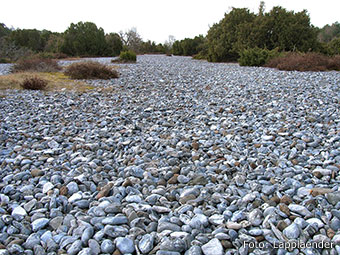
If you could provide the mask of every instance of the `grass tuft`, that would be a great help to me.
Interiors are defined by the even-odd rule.
[[[20,85],[23,89],[32,90],[45,90],[47,86],[48,82],[47,80],[40,78],[36,76],[32,76],[34,77],[29,77],[24,80]]]

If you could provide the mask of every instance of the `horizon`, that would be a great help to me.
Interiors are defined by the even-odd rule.
[[[149,0],[144,2],[133,0],[129,0],[122,2],[113,3],[108,0],[99,0],[104,5],[95,5],[88,0],[83,1],[75,0],[71,2],[64,0],[60,0],[56,6],[53,6],[54,13],[49,13],[50,7],[46,5],[46,1],[41,0],[37,0],[33,3],[20,0],[12,0],[3,2],[0,13],[2,18],[0,22],[5,24],[7,27],[17,29],[34,29],[41,30],[45,29],[54,32],[63,32],[69,27],[71,23],[86,22],[92,22],[104,29],[105,33],[112,33],[124,32],[132,28],[136,28],[138,33],[144,41],[150,40],[159,43],[163,43],[168,40],[169,36],[174,36],[176,40],[181,40],[185,38],[192,38],[201,34],[205,36],[212,25],[219,22],[232,7],[237,8],[247,8],[252,12],[257,13],[261,1],[244,0],[240,1],[232,0],[213,0],[213,4],[207,5],[205,1],[195,1],[191,0],[185,1],[173,0],[170,5],[160,6],[156,0]],[[326,25],[338,22],[338,11],[340,8],[340,1],[324,0],[322,6],[316,3],[312,3],[308,1],[295,1],[289,0],[282,3],[276,0],[265,1],[265,11],[268,12],[275,6],[280,6],[290,11],[298,12],[303,10],[307,10],[312,25],[321,28]],[[19,10],[15,7],[21,4],[22,8]],[[103,6],[108,8],[101,9]],[[61,20],[56,22],[57,18]]]

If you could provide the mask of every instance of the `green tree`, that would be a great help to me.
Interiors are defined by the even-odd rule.
[[[328,46],[330,55],[340,55],[340,37],[336,38],[333,39],[333,40],[328,43]]]
[[[15,45],[22,47],[25,47],[32,50],[36,52],[43,51],[46,43],[51,32],[44,30],[43,32],[35,29],[19,29],[12,31],[10,34],[10,40],[15,43]]]
[[[172,46],[172,52],[174,55],[178,55],[191,56],[198,54],[203,48],[203,44],[205,43],[205,37],[204,39],[203,35],[199,35],[192,39],[193,38],[186,38],[180,41],[175,41]]]
[[[65,31],[64,36],[64,42],[61,49],[63,53],[70,55],[77,56],[104,56],[107,50],[107,43],[106,43],[104,30],[102,28],[98,28],[94,23],[90,22],[80,22],[76,24],[71,23],[70,27]]]
[[[123,43],[118,33],[110,33],[105,36],[105,38],[107,46],[107,55],[110,56],[118,56],[122,50],[123,48]]]
[[[308,14],[306,10],[296,13],[292,11],[288,11],[281,7],[274,7],[270,12],[265,15],[263,21],[266,34],[266,47],[269,49],[279,48],[282,51],[300,51],[305,52],[313,50],[317,48],[317,30],[310,23],[310,19]]]
[[[240,30],[243,24],[244,33],[249,33],[248,27],[245,23],[251,24],[255,17],[254,13],[250,13],[248,9],[242,8],[233,8],[232,11],[225,15],[225,17],[218,23],[213,25],[209,30],[207,35],[208,55],[208,60],[214,62],[231,61],[235,61],[239,58],[238,48],[242,46],[237,44]]]
[[[8,28],[7,27],[5,24],[1,23],[0,24],[0,38],[7,36],[10,34],[11,30]]]

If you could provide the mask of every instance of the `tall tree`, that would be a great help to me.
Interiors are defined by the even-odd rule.
[[[118,33],[110,33],[105,36],[107,47],[107,55],[112,56],[118,56],[122,50],[123,46],[123,43]]]
[[[107,49],[107,45],[106,43],[104,30],[102,28],[98,28],[94,23],[90,22],[80,22],[76,24],[71,23],[70,27],[65,31],[64,36],[64,42],[62,46],[62,52],[70,55],[77,56],[104,56]]]

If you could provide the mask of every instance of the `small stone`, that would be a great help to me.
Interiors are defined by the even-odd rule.
[[[62,216],[58,216],[50,220],[49,225],[53,228],[51,229],[56,230],[62,225],[64,218]]]
[[[154,241],[154,237],[150,234],[145,234],[139,242],[138,246],[140,251],[144,254],[148,254],[153,248]]]
[[[326,197],[330,204],[331,203],[332,205],[336,205],[339,201],[340,203],[340,191],[336,191],[338,192],[327,193],[326,196]]]
[[[288,196],[287,195],[283,195],[281,199],[280,198],[280,203],[284,203],[284,204],[288,205],[292,203],[292,199]]]
[[[331,189],[325,188],[312,188],[310,191],[310,193],[313,197],[321,195],[325,195],[325,194],[333,192]]]
[[[230,229],[238,230],[242,228],[242,224],[235,222],[231,222],[229,220],[226,224],[227,228]]]
[[[54,185],[50,182],[48,182],[44,184],[43,187],[43,193],[45,193],[45,194],[50,190],[54,188]]]
[[[70,255],[75,255],[82,250],[82,244],[81,240],[76,240],[76,241],[71,244],[71,245],[67,250],[67,254]]]
[[[170,230],[174,232],[176,231],[180,231],[181,229],[181,227],[175,224],[168,222],[162,222],[158,224],[157,232],[161,232],[165,230]]]
[[[69,183],[66,186],[66,187],[68,191],[68,195],[70,195],[70,196],[79,191],[79,188],[77,183],[73,181]]]
[[[45,218],[39,218],[32,222],[32,230],[35,232],[39,230],[44,228],[49,222],[49,219]]]
[[[32,170],[31,171],[31,175],[34,177],[40,177],[44,175],[44,171],[43,171],[39,169],[34,169]]]
[[[109,253],[109,254],[113,253],[113,252],[115,249],[114,243],[110,240],[109,239],[105,239],[102,243],[101,245],[101,249],[102,253]]]
[[[283,230],[283,234],[289,239],[297,239],[300,235],[300,230],[297,224],[293,223],[287,227]]]
[[[297,213],[303,216],[308,217],[312,216],[312,214],[306,207],[299,205],[295,204],[292,204],[288,205],[289,210],[293,212]]]
[[[279,209],[288,216],[290,216],[290,211],[287,205],[282,203],[280,204],[279,205]]]
[[[209,242],[205,244],[201,247],[204,255],[223,255],[223,247],[221,243],[217,238],[213,238],[213,239],[209,241]]]
[[[109,184],[105,185],[97,195],[96,198],[99,199],[103,197],[106,197],[109,193],[112,187],[113,187],[113,183],[107,183]]]
[[[60,195],[65,196],[68,194],[68,188],[66,186],[62,186],[59,191]]]
[[[99,244],[95,239],[91,239],[89,240],[88,241],[88,246],[90,249],[90,254],[93,255],[97,255],[101,253],[101,249]]]
[[[27,216],[27,211],[26,213],[25,209],[20,206],[18,206],[14,208],[11,215],[12,215],[12,216],[15,220],[20,221],[23,219],[24,219],[25,216]]]
[[[129,238],[123,237],[119,237],[115,239],[116,246],[122,254],[132,253],[130,254],[134,253],[135,249],[133,241]]]
[[[179,175],[180,174],[175,174],[168,180],[168,184],[174,184],[178,183],[177,178]]]

